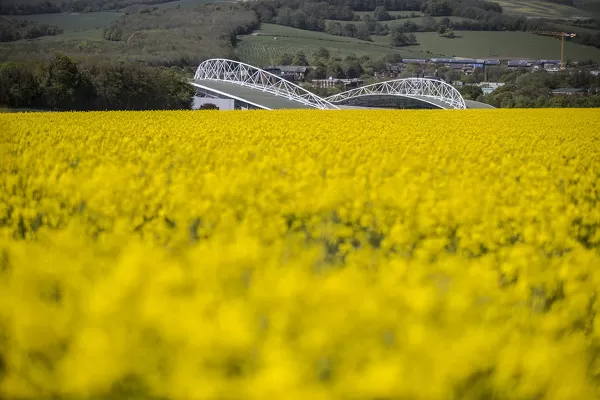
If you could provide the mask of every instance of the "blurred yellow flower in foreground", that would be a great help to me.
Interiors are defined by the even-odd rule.
[[[155,112],[0,114],[0,399],[39,398],[284,399],[600,399],[600,268],[600,121],[596,110],[488,110],[457,112],[409,111]]]

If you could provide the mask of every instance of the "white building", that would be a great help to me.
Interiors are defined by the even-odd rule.
[[[477,84],[482,90],[483,94],[486,95],[491,93],[498,88],[503,86],[506,84],[502,82],[482,82]]]

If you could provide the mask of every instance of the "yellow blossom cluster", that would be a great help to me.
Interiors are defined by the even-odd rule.
[[[0,399],[87,399],[258,400],[274,399],[523,400],[600,400],[600,117],[597,110],[364,111],[316,111],[39,113],[0,115]]]

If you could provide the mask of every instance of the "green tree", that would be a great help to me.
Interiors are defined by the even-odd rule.
[[[359,23],[358,25],[357,23],[355,34],[354,34],[356,38],[361,39],[359,40],[371,41],[369,30],[366,24],[364,23]]]
[[[345,77],[344,71],[339,62],[331,62],[331,63],[327,65],[326,72],[327,77],[331,77],[335,79],[344,79]]]
[[[344,30],[344,29],[340,23],[335,21],[328,21],[326,25],[325,31],[328,33],[332,35],[343,36],[345,35]]]
[[[29,107],[34,106],[39,95],[39,86],[33,74],[31,66],[26,64],[20,64],[13,62],[0,64],[0,105],[5,105],[11,107]]]
[[[326,67],[322,65],[316,65],[318,66],[314,66],[308,74],[307,77],[308,80],[322,79],[326,79],[327,75]]]
[[[373,61],[371,66],[373,70],[373,72],[376,72],[380,73],[385,71],[386,69],[386,64],[384,60],[380,59]]]
[[[383,5],[381,5],[376,7],[373,13],[373,16],[376,21],[387,21],[392,19],[392,17],[391,16]]]
[[[406,46],[410,44],[411,44],[409,39],[401,30],[397,28],[392,33],[390,38],[391,44],[392,46],[399,47]]]
[[[461,78],[462,73],[458,71],[451,69],[449,69],[443,73],[443,77],[446,82],[450,82],[457,81]]]
[[[292,26],[301,29],[305,29],[307,24],[307,18],[306,14],[302,11],[301,10],[297,10],[293,12],[292,12],[290,16],[291,27]]]
[[[41,88],[44,105],[52,109],[86,109],[88,103],[93,96],[93,89],[91,84],[87,78],[81,75],[76,62],[70,58],[62,54],[58,54],[46,64],[42,77]]]
[[[543,108],[548,107],[549,103],[548,98],[544,96],[539,96],[535,101],[535,107],[539,108]]]
[[[330,54],[329,50],[324,47],[320,47],[315,54],[315,56],[317,59],[324,60],[328,60],[330,56]]]
[[[344,74],[346,78],[350,79],[355,78],[359,78],[363,72],[363,69],[360,63],[357,59],[352,60],[351,58],[350,60],[346,60],[344,63]]]
[[[363,23],[365,23],[370,33],[375,33],[376,28],[377,26],[377,22],[374,18],[373,16],[366,14],[364,15],[363,15],[361,19]]]
[[[476,100],[478,97],[483,95],[483,91],[482,90],[479,86],[469,85],[465,85],[461,87],[460,87],[459,91],[464,98],[468,100]]]
[[[429,0],[421,5],[421,11],[425,14],[429,16],[448,16],[452,15],[452,8],[449,2],[445,0]]]
[[[299,51],[293,56],[292,60],[291,65],[298,66],[305,66],[309,65],[309,62],[304,52],[300,51]]]
[[[343,35],[346,36],[351,37],[355,37],[356,33],[356,27],[354,24],[348,23],[343,26]]]
[[[284,53],[276,59],[275,64],[278,65],[292,65],[294,56],[288,53]]]
[[[292,11],[291,9],[287,7],[283,7],[278,10],[277,15],[275,19],[275,23],[280,25],[291,26],[292,22],[291,15],[292,15]]]
[[[194,89],[174,70],[170,68],[162,67],[153,71],[155,71],[156,76],[151,78],[154,82],[158,82],[158,90],[160,90],[160,95],[157,96],[161,101],[156,108],[161,109],[191,109],[192,106]]]

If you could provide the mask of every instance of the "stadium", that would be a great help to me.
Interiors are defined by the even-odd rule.
[[[242,62],[225,59],[211,59],[203,62],[198,66],[194,78],[190,83],[196,88],[197,96],[195,100],[196,106],[208,103],[212,103],[223,109],[264,109],[268,110],[285,109],[381,109],[385,108],[404,109],[455,109],[494,108],[486,104],[464,99],[458,90],[447,83],[439,80],[424,78],[415,78],[395,79],[362,86],[327,97],[322,98],[298,85],[272,73]]]

